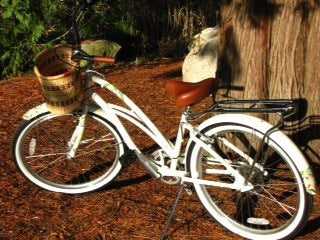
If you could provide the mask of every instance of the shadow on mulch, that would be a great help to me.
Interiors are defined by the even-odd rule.
[[[127,240],[160,239],[179,190],[179,186],[171,186],[152,179],[138,164],[134,163],[126,169],[110,185],[99,191],[88,194],[78,195],[69,195],[44,191],[34,186],[23,178],[14,166],[11,156],[11,145],[12,137],[16,129],[21,122],[21,116],[29,109],[43,102],[38,81],[33,77],[23,77],[0,82],[0,187],[0,239],[14,240],[19,239],[90,239]],[[139,105],[150,117],[164,134],[170,138],[175,136],[181,111],[175,107],[174,102],[165,92],[164,87],[167,80],[180,80],[182,62],[176,62],[164,61],[151,65],[114,69],[109,72],[109,80],[114,83]],[[239,239],[239,237],[227,231],[208,216],[194,195],[190,196],[184,193],[181,200],[169,231],[170,240],[224,240]],[[318,239],[319,234],[320,200],[316,195],[314,206],[314,212],[308,221],[307,226],[296,239]],[[156,149],[152,142],[142,134],[131,129],[138,146],[146,152],[151,152]]]

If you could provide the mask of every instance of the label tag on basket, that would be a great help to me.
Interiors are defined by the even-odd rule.
[[[71,71],[67,71],[64,73],[64,77],[67,77],[72,75],[72,72]]]

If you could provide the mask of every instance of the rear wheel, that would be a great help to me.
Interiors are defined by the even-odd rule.
[[[310,214],[313,200],[312,196],[307,194],[300,174],[293,161],[300,161],[289,152],[296,147],[293,143],[288,145],[288,138],[283,134],[272,135],[264,140],[262,145],[263,137],[266,131],[253,124],[224,122],[207,127],[201,132],[215,141],[211,148],[253,185],[253,189],[243,192],[229,188],[204,185],[195,183],[194,186],[199,199],[210,215],[228,229],[233,232],[249,239],[289,239],[299,232],[306,222]],[[190,174],[194,178],[203,179],[230,184],[234,182],[235,178],[227,172],[225,167],[198,144],[192,142],[187,155]],[[250,162],[255,156],[260,146],[262,146],[257,165],[252,169]]]
[[[49,113],[45,113],[23,123],[19,128],[15,135],[13,143],[13,157],[17,166],[25,177],[35,184],[42,188],[52,191],[73,194],[90,192],[99,189],[114,179],[121,169],[121,165],[119,158],[124,152],[124,148],[121,137],[114,126],[107,120],[98,115],[88,112],[84,133],[79,147],[75,157],[71,159],[67,157],[69,149],[68,143],[80,118],[76,114],[56,115]]]

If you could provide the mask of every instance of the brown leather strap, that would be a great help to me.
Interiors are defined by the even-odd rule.
[[[214,78],[209,78],[202,81],[195,83],[191,83],[179,81],[171,81],[167,82],[166,87],[167,92],[172,96],[176,98],[176,105],[179,107],[185,107],[191,105],[200,101],[209,96],[215,92],[218,86],[218,81]]]

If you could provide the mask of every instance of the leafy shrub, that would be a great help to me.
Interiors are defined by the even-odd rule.
[[[83,14],[80,20],[79,30],[83,39],[95,40],[100,39],[110,40],[119,43],[122,47],[120,55],[129,60],[144,54],[150,56],[150,53],[156,54],[160,53],[167,56],[174,56],[178,54],[170,51],[177,51],[178,47],[183,49],[190,37],[215,21],[213,6],[216,0],[202,0],[198,1],[192,0],[143,0],[139,1],[133,0],[101,0]],[[0,73],[0,77],[15,75],[32,69],[34,58],[38,52],[51,45],[72,42],[70,31],[72,13],[79,0],[0,0]],[[179,39],[170,44],[166,39]]]
[[[1,13],[0,32],[1,30],[0,40],[0,44],[2,47],[0,51],[1,60],[3,68],[1,74],[3,76],[7,76],[11,74],[17,74],[22,71],[30,69],[33,62],[34,57],[38,52],[52,43],[48,39],[54,39],[57,34],[65,29],[61,23],[62,22],[54,22],[62,6],[63,6],[62,1],[56,0],[45,0],[41,1],[33,0],[0,0]]]

